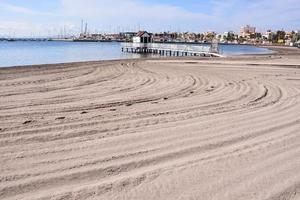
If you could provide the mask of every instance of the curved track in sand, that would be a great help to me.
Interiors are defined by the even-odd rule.
[[[148,199],[244,199],[263,199],[267,200],[284,199],[300,199],[300,66],[282,63],[268,64],[263,62],[205,61],[147,60],[149,61],[125,61],[97,62],[21,68],[0,69],[0,199]]]

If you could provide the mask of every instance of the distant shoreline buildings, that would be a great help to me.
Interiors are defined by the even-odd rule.
[[[275,31],[267,30],[265,33],[257,32],[257,28],[246,24],[246,26],[241,27],[239,34],[232,31],[228,31],[221,34],[217,34],[216,32],[206,32],[202,33],[186,32],[169,32],[151,33],[152,38],[152,42],[161,43],[167,42],[182,43],[210,43],[213,39],[217,39],[220,43],[229,44],[241,44],[264,45],[277,45],[296,46],[300,45],[300,30],[295,31],[287,32],[283,30],[279,30]],[[81,33],[80,36],[75,39],[75,41],[115,41],[128,42],[132,41],[137,32],[121,32],[117,34],[89,34],[86,30],[85,33]]]
[[[242,37],[250,37],[252,35],[256,33],[256,27],[252,27],[248,25],[241,27],[240,34]]]
[[[192,32],[167,32],[151,33],[152,42],[161,43],[167,42],[174,43],[210,43],[214,38],[220,42],[218,43],[229,44],[241,44],[264,45],[275,45],[296,46],[300,46],[300,30],[297,30],[288,32],[283,30],[275,30],[277,31],[267,30],[265,33],[257,32],[257,28],[246,24],[245,26],[241,27],[239,33],[235,33],[234,31],[227,31],[223,33],[219,34],[213,31],[209,32],[198,33]],[[54,41],[66,41],[89,42],[109,42],[113,41],[122,42],[131,42],[138,32],[131,32],[109,33],[90,33],[86,23],[84,27],[82,24],[81,33],[77,36],[67,36],[48,39]],[[9,38],[0,38],[0,40],[9,40],[13,41],[15,39]]]

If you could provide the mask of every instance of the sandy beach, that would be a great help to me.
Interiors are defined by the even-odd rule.
[[[300,50],[277,49],[279,53],[274,55],[205,59],[179,58],[106,61],[5,68],[0,69],[0,199],[11,200],[69,200],[103,200],[118,199],[135,200],[184,200],[300,200]]]

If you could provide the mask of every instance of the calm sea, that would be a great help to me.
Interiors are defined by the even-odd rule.
[[[0,41],[0,67],[17,66],[24,65],[45,64],[60,63],[84,61],[109,60],[118,59],[140,58],[146,55],[144,55],[125,53],[121,52],[120,43],[114,42],[83,42],[62,42],[46,41],[42,42],[24,41],[8,42],[4,41]],[[267,49],[243,45],[221,45],[221,52],[226,55],[255,54],[264,54],[272,52]]]

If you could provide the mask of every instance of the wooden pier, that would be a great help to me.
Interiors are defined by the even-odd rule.
[[[209,46],[204,45],[186,44],[177,44],[155,43],[122,43],[122,51],[124,52],[135,53],[147,54],[148,53],[153,54],[157,54],[165,56],[194,56],[213,57],[223,57],[219,52],[218,45],[213,44]]]

